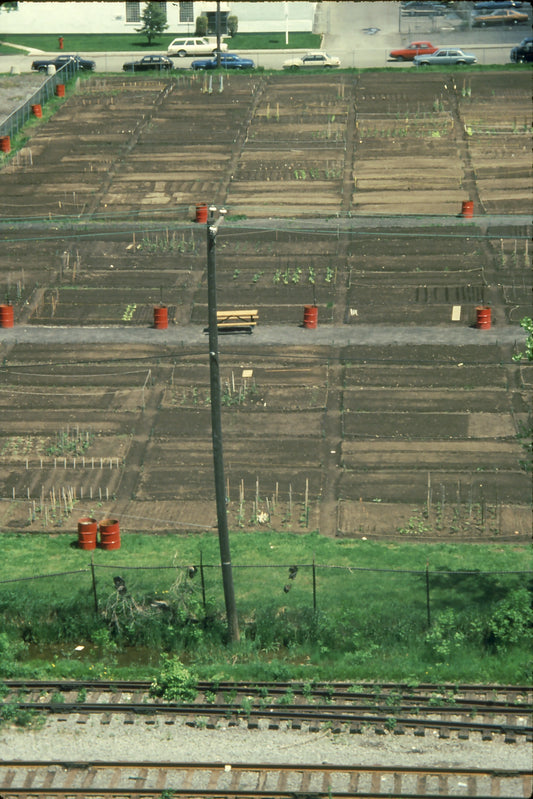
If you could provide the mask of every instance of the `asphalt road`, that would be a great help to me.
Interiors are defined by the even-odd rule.
[[[474,53],[480,64],[508,64],[510,49],[531,32],[531,25],[504,28],[460,30],[458,19],[443,17],[404,17],[399,12],[401,3],[377,0],[373,2],[337,2],[333,1],[319,4],[314,30],[323,34],[323,48],[341,59],[342,66],[363,68],[393,66],[398,69],[415,69],[411,64],[388,61],[388,55],[391,50],[418,38],[429,39],[436,46],[453,45]],[[140,58],[139,51],[116,53],[80,53],[95,60],[97,72],[121,72],[123,63]],[[281,69],[284,60],[297,55],[299,51],[253,51],[238,51],[253,59],[257,66],[267,69]],[[21,53],[0,56],[0,74],[13,71],[30,72],[35,53]],[[175,69],[189,69],[193,59],[174,57]],[[160,48],[148,52],[165,53]],[[527,7],[531,19],[531,7]]]

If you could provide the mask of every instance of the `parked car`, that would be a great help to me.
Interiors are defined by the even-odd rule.
[[[487,14],[477,15],[472,18],[472,27],[482,27],[490,25],[510,25],[523,24],[528,22],[528,17],[527,13],[521,12],[514,9],[498,9]]]
[[[450,65],[473,64],[477,62],[477,58],[474,54],[465,52],[456,48],[441,48],[432,54],[426,55],[415,56],[412,63],[416,66],[433,65]]]
[[[442,16],[448,13],[449,9],[444,3],[433,2],[429,2],[426,0],[414,0],[411,2],[404,2],[401,6],[401,14],[405,16]]]
[[[431,54],[435,52],[438,48],[434,46],[428,41],[415,41],[400,49],[391,51],[388,58],[399,61],[412,61],[415,56],[418,55]]]
[[[171,56],[174,55],[180,57],[203,55],[216,55],[217,51],[216,43],[214,43],[205,37],[200,38],[196,37],[181,37],[173,40],[167,49],[167,55]],[[229,49],[227,43],[220,43],[220,52],[225,52]]]
[[[131,62],[127,62],[123,64],[123,70],[126,71],[136,72],[154,70],[161,71],[174,69],[174,62],[168,57],[161,55],[148,55],[139,60]]]
[[[483,2],[478,2],[474,3],[474,8],[476,12],[485,10],[490,11],[502,8],[522,8],[523,3],[516,0],[486,0]]]
[[[533,62],[533,37],[525,37],[520,44],[512,48],[510,54],[510,60],[515,63],[529,62],[528,63]]]
[[[340,61],[338,57],[332,56],[322,51],[311,51],[300,57],[290,59],[283,62],[283,69],[289,69],[296,70],[302,68],[334,68],[340,66]]]
[[[224,69],[255,69],[255,64],[253,60],[247,58],[243,58],[233,53],[224,53],[220,55],[220,67]],[[218,58],[212,59],[202,59],[196,60],[191,63],[191,68],[194,70],[206,69],[204,70],[216,69],[218,66]]]
[[[96,63],[92,60],[83,58],[78,55],[69,55],[63,54],[51,59],[49,58],[37,59],[32,62],[31,69],[40,72],[46,72],[49,66],[54,66],[58,70],[66,65],[67,63],[73,65],[77,70],[93,71],[96,67]]]

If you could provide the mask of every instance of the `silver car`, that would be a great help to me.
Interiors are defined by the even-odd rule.
[[[442,48],[431,54],[418,55],[414,57],[413,62],[414,66],[435,65],[450,65],[475,64],[478,60],[474,54],[465,52],[457,48]]]

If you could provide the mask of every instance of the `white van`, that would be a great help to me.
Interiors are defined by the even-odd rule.
[[[167,49],[168,56],[176,56],[181,57],[203,55],[211,55],[215,56],[217,52],[217,47],[216,42],[211,41],[207,38],[181,37],[173,40]],[[221,42],[220,47],[221,52],[227,51],[229,45]]]

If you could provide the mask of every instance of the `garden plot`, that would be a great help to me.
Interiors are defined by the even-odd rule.
[[[450,214],[457,213],[465,196],[462,184],[464,167],[456,145],[457,132],[453,110],[453,80],[446,82],[441,75],[405,75],[392,80],[385,87],[382,80],[376,80],[377,75],[364,74],[357,83],[353,207],[355,213],[375,213]]]
[[[525,96],[530,93],[530,75],[525,72],[514,75],[511,86],[507,76],[495,74],[489,82],[480,75],[472,75],[462,81],[459,96],[459,112],[467,138],[472,167],[475,173],[477,190],[486,213],[497,213],[503,210],[508,213],[522,213],[531,205],[531,189],[533,178],[531,159],[531,139],[532,109],[531,103],[525,102]]]
[[[475,322],[475,306],[483,305],[488,295],[488,282],[485,272],[488,256],[481,230],[474,227],[469,237],[445,234],[438,228],[421,228],[414,226],[407,231],[380,230],[378,234],[363,233],[354,235],[349,249],[346,323],[441,324],[451,323],[453,306],[458,306],[462,324]],[[502,302],[501,294],[496,289],[490,299],[496,309]]]
[[[230,526],[253,530],[260,526],[350,536],[465,536],[478,540],[530,535],[530,476],[521,469],[531,389],[530,368],[513,362],[511,346],[341,347],[343,324],[450,325],[452,305],[462,306],[458,326],[470,325],[479,302],[491,304],[493,325],[516,324],[530,310],[529,228],[465,220],[446,230],[421,218],[408,227],[364,227],[360,218],[351,230],[319,231],[313,222],[269,223],[240,224],[239,216],[273,216],[275,208],[320,217],[338,213],[460,213],[460,201],[477,188],[468,153],[476,138],[464,132],[462,110],[471,110],[482,85],[468,96],[440,75],[400,72],[383,77],[365,74],[348,87],[345,76],[224,76],[223,86],[206,78],[88,81],[29,141],[37,155],[34,175],[21,163],[0,174],[4,195],[14,197],[13,217],[46,216],[34,230],[14,222],[2,249],[2,294],[15,303],[15,324],[148,326],[155,305],[167,304],[171,325],[207,325],[206,226],[191,223],[195,202],[228,202],[228,216],[217,237],[217,296],[219,308],[258,308],[259,325],[287,325],[275,346],[258,346],[258,337],[220,338],[226,483]],[[3,529],[74,529],[77,516],[118,517],[124,530],[210,530],[216,523],[214,496],[207,347],[165,346],[87,346],[81,338],[67,347],[1,344],[0,401],[3,421],[0,519]],[[292,326],[300,325],[305,305],[317,302],[320,325],[335,324],[335,345],[294,348]],[[481,113],[489,116],[502,105],[509,79],[488,82]],[[63,217],[90,209],[98,219],[80,230]],[[518,105],[531,102],[520,75],[517,79]],[[354,114],[369,127],[360,142]],[[504,212],[512,206],[498,200],[493,209]],[[206,111],[212,111],[213,126],[205,125]]]
[[[508,535],[524,529],[529,479],[521,467],[525,452],[519,436],[528,415],[528,396],[523,387],[508,391],[508,369],[501,366],[478,363],[474,352],[464,349],[462,359],[454,365],[443,362],[437,366],[424,363],[424,351],[413,352],[412,363],[391,363],[387,371],[376,361],[347,365],[344,380],[342,426],[342,464],[344,470],[338,485],[339,529],[344,534],[357,529],[390,534],[394,507],[397,513],[397,523],[403,512],[404,534],[451,529],[456,532],[469,530],[470,534],[487,535],[491,526]],[[399,479],[389,480],[394,473]]]
[[[61,290],[53,289],[46,292],[42,304],[32,316],[32,323],[39,325],[45,324],[52,320],[59,325],[132,324],[148,326],[153,324],[153,307],[160,302],[161,293],[155,290],[107,288],[102,297],[102,286],[98,289],[69,287]],[[170,303],[168,311],[169,321],[174,321],[175,309],[171,302],[170,291],[166,290],[166,296]]]
[[[10,201],[9,216],[35,216],[49,214],[57,216],[81,214],[89,209],[89,205],[136,139],[139,125],[149,117],[166,84],[157,82],[138,84],[134,89],[125,87],[124,82],[118,83],[114,89],[105,82],[97,81],[93,84],[84,82],[84,89],[70,98],[46,124],[36,128],[29,144],[32,154],[32,165],[18,170],[7,176]],[[36,181],[39,185],[39,193],[35,192]]]
[[[353,90],[341,76],[316,77],[310,80],[303,75],[300,81],[290,83],[278,78],[269,81],[256,108],[248,130],[246,142],[228,188],[227,203],[250,216],[335,215],[339,213],[343,195],[347,126],[350,108],[353,103]]]

